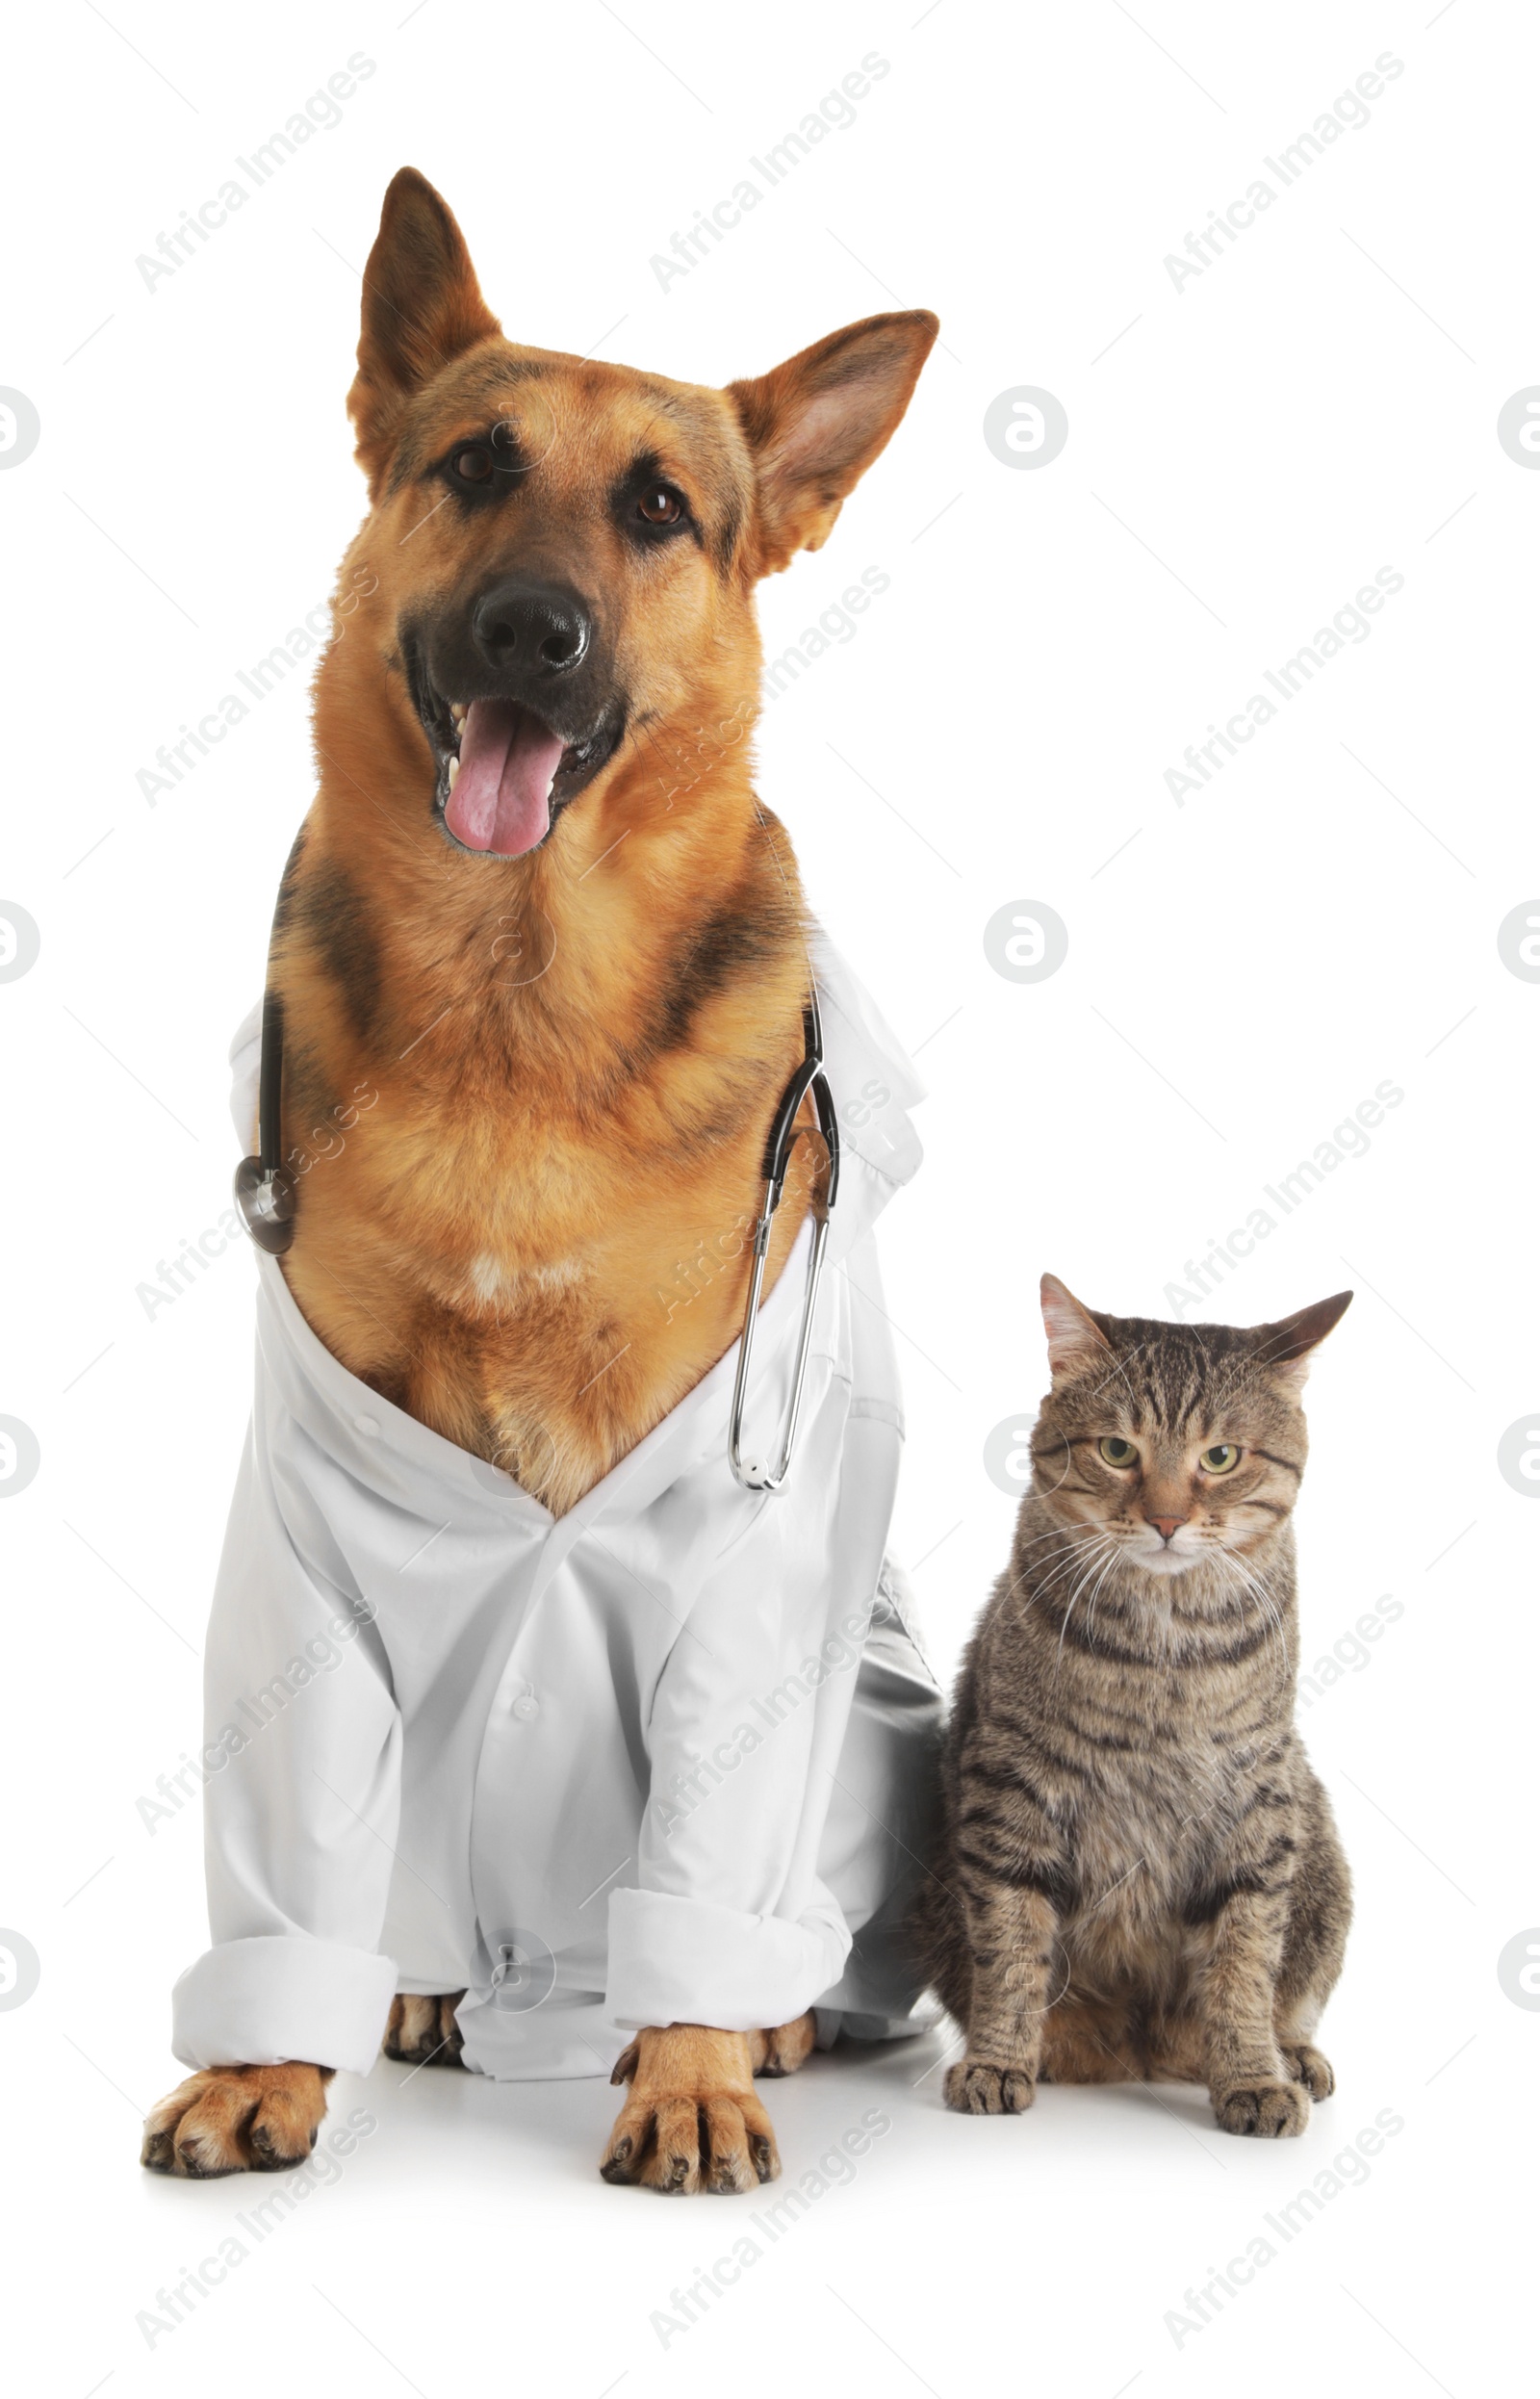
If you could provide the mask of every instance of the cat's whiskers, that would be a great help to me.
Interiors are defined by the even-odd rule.
[[[1118,1561],[1118,1552],[1121,1544],[1114,1540],[1111,1553],[1103,1566],[1088,1601],[1086,1638],[1089,1644],[1093,1644],[1095,1610],[1102,1589],[1106,1585],[1108,1577],[1115,1569]]]
[[[1017,1620],[1023,1620],[1026,1611],[1035,1603],[1045,1604],[1050,1598],[1055,1585],[1079,1569],[1086,1561],[1087,1544],[1078,1545],[1073,1555],[1057,1565],[1052,1575],[1043,1584],[1035,1584],[1029,1590],[1025,1604]]]
[[[1075,1605],[1091,1579],[1098,1570],[1105,1571],[1102,1547],[1099,1543],[1085,1573],[1072,1591],[1062,1621],[1059,1641],[1057,1646],[1055,1673],[1056,1679],[1062,1660],[1065,1637]],[[1103,1535],[1102,1539],[1111,1551],[1116,1552],[1110,1535]]]
[[[1093,1554],[1098,1556],[1103,1536],[1093,1528],[1088,1528],[1086,1532],[1067,1541],[1063,1550],[1035,1561],[1030,1574],[1035,1597],[1045,1598],[1061,1581],[1083,1565]]]
[[[1041,1533],[1034,1535],[1028,1540],[1017,1543],[1018,1550],[1023,1554],[1042,1542],[1065,1534],[1076,1534],[1103,1529],[1096,1518],[1085,1518],[1051,1524]]]
[[[1098,1562],[1108,1535],[1092,1531],[1090,1538],[1075,1541],[1068,1555],[1051,1562],[1051,1570],[1041,1583],[1036,1585],[1034,1595],[1045,1599],[1057,1584],[1065,1580],[1083,1563]]]
[[[1074,1521],[1052,1525],[1043,1532],[1025,1541],[1017,1541],[1017,1554],[1023,1561],[1023,1571],[1032,1571],[1044,1561],[1028,1559],[1028,1553],[1050,1541],[1071,1544],[1099,1529],[1092,1521]]]
[[[1088,1526],[1068,1532],[1062,1528],[1053,1529],[1064,1535],[1063,1548],[1028,1563],[1010,1583],[1004,1598],[1013,1602],[1019,1591],[1025,1590],[1025,1597],[1014,1611],[1014,1621],[1021,1624],[1034,1600],[1044,1596],[1062,1572],[1073,1568],[1085,1555],[1090,1544],[1085,1535],[1094,1535],[1095,1528]],[[1039,1584],[1037,1576],[1045,1564],[1051,1569],[1046,1581]]]
[[[1280,1684],[1286,1682],[1288,1673],[1287,1650],[1282,1618],[1275,1597],[1264,1583],[1228,1547],[1221,1544],[1221,1565],[1227,1578],[1233,1578],[1234,1584],[1260,1603],[1270,1631],[1276,1641]]]

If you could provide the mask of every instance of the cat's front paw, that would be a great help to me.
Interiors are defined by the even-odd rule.
[[[1310,2118],[1310,2099],[1300,2082],[1258,2077],[1211,2093],[1216,2119],[1221,2128],[1233,2134],[1262,2138],[1287,2138],[1302,2134]]]
[[[1288,2072],[1294,2080],[1306,2088],[1314,2101],[1330,2097],[1335,2088],[1335,2075],[1330,2063],[1321,2051],[1307,2043],[1285,2044],[1280,2051]]]
[[[948,2069],[942,2087],[946,2105],[956,2111],[979,2116],[1021,2113],[1034,2103],[1036,2077],[1019,2067],[1003,2067],[965,2057]]]

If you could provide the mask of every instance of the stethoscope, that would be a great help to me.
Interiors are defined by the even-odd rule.
[[[729,1428],[729,1461],[740,1486],[756,1492],[779,1492],[785,1484],[792,1458],[830,1228],[830,1215],[837,1196],[841,1148],[834,1104],[825,1070],[821,1018],[811,969],[804,1013],[805,1055],[787,1083],[767,1136],[762,1171],[765,1184],[763,1203],[754,1228],[752,1267],[736,1366]],[[775,1467],[742,1456],[742,1429],[754,1335],[773,1224],[781,1200],[796,1132],[795,1118],[809,1090],[828,1156],[824,1188],[810,1201],[813,1229],[790,1395]]]
[[[751,1271],[729,1419],[729,1462],[736,1482],[748,1491],[775,1494],[785,1486],[793,1456],[830,1228],[830,1216],[838,1192],[840,1146],[834,1104],[825,1070],[822,1028],[815,983],[809,970],[808,995],[803,1013],[805,1050],[783,1092],[767,1135],[762,1169],[765,1195],[753,1232]],[[743,1454],[743,1423],[756,1328],[774,1221],[782,1200],[802,1102],[810,1091],[828,1158],[823,1190],[810,1200],[813,1229],[789,1399],[773,1465]],[[295,1179],[281,1159],[283,1001],[270,986],[264,996],[261,1030],[257,1153],[242,1160],[234,1178],[235,1201],[252,1242],[269,1256],[285,1254],[293,1243],[296,1212]]]

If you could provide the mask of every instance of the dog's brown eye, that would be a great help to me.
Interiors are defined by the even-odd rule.
[[[682,512],[679,498],[665,486],[659,485],[645,491],[637,503],[638,513],[647,523],[654,525],[668,525],[678,522]]]
[[[463,481],[483,482],[491,477],[494,463],[490,450],[483,443],[467,447],[455,455],[452,462],[454,472]]]

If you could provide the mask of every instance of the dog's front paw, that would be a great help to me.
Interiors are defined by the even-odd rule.
[[[1036,2077],[1021,2068],[993,2065],[966,2056],[949,2068],[943,2081],[943,2096],[948,2108],[979,2116],[1021,2113],[1033,2104],[1036,2089]]]
[[[600,2170],[603,2179],[680,2195],[704,2190],[722,2194],[747,2191],[780,2175],[780,2162],[772,2128],[753,2086],[748,2036],[701,2026],[678,2025],[642,2030],[617,2062],[610,2079],[630,2083],[630,2095],[614,2125]]]
[[[326,2086],[333,2071],[302,2063],[209,2069],[193,2075],[158,2104],[146,2120],[140,2162],[150,2170],[192,2179],[211,2179],[241,2171],[280,2172],[303,2164],[311,2154],[326,2107]]]
[[[1286,2138],[1302,2134],[1310,2118],[1310,2100],[1302,2082],[1259,2077],[1210,2092],[1215,2114],[1220,2128],[1237,2135],[1264,2138]]]
[[[748,2035],[752,2069],[756,2077],[778,2077],[794,2073],[802,2066],[816,2045],[816,2021],[812,2010],[808,2009],[801,2016],[778,2026],[755,2031]]]
[[[393,1999],[383,2045],[383,2055],[417,2067],[429,2064],[454,2068],[462,2065],[463,2039],[455,2019],[455,2010],[465,1992],[432,1996],[398,1995]]]

